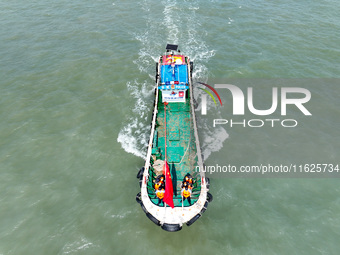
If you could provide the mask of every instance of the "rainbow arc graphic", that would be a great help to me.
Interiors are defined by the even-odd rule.
[[[201,82],[197,82],[200,84],[205,86],[211,90],[217,97],[222,107],[222,102],[220,97],[216,90],[211,86],[207,84]],[[206,95],[202,95],[202,107],[201,111],[202,115],[206,115],[207,110]],[[211,97],[217,107],[217,103],[212,93],[208,90],[203,88],[198,88],[204,91]]]

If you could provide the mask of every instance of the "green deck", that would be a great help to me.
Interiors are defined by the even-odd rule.
[[[195,182],[191,199],[192,204],[196,202],[200,192],[200,179],[194,170],[197,163],[196,147],[190,106],[190,98],[187,99],[185,103],[169,103],[166,108],[167,151],[167,159],[172,177],[174,192],[174,205],[178,207],[182,207],[181,196],[181,184],[184,177],[189,172],[193,177]],[[158,111],[156,123],[155,133],[153,141],[153,145],[151,161],[151,165],[149,173],[152,178],[149,178],[148,185],[148,193],[153,203],[157,204],[158,200],[155,195],[155,191],[153,187],[153,181],[156,177],[152,167],[153,163],[153,158],[165,160],[165,122],[164,105],[162,102],[161,91],[159,91],[158,104]],[[190,206],[186,199],[182,206]]]

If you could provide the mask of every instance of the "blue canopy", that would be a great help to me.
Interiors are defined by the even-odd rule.
[[[161,82],[163,83],[173,81],[177,81],[181,84],[187,84],[188,82],[188,78],[187,65],[176,65],[173,67],[170,65],[162,65],[161,68]]]

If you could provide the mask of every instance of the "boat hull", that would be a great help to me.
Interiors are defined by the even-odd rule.
[[[205,212],[212,196],[208,193],[209,189],[209,181],[205,176],[204,172],[196,171],[198,169],[203,169],[203,163],[198,135],[194,105],[191,74],[193,65],[189,58],[184,55],[176,55],[172,53],[167,55],[161,56],[156,66],[156,83],[154,108],[152,118],[150,140],[149,138],[147,155],[144,167],[140,170],[137,176],[140,181],[141,192],[137,195],[136,199],[149,219],[167,231],[175,232],[181,229],[183,224],[192,225]],[[169,170],[171,174],[173,193],[173,201],[174,207],[172,208],[158,199],[155,193],[155,179],[163,173],[164,165],[161,163],[166,161],[169,165]],[[181,192],[184,177],[189,174],[193,178],[191,199],[183,199]]]

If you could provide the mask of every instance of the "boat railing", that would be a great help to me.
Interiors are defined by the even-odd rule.
[[[146,179],[146,182],[149,177],[149,172],[151,155],[152,151],[154,134],[155,130],[156,121],[158,105],[158,95],[159,91],[158,88],[160,81],[160,79],[157,79],[156,85],[155,88],[156,92],[155,97],[155,102],[153,115],[151,128],[151,132],[149,141],[148,148],[145,165],[144,171],[144,175]],[[157,71],[158,77],[160,77],[160,69],[159,67]],[[161,60],[162,59],[159,59],[159,65]]]

